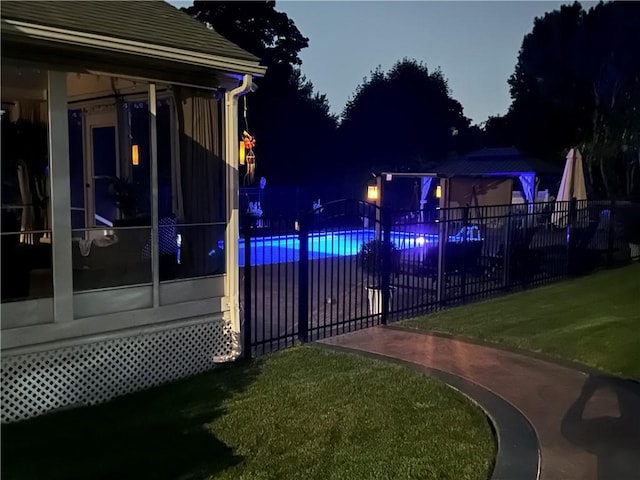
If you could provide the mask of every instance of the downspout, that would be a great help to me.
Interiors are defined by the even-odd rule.
[[[225,108],[224,112],[225,124],[225,147],[226,179],[227,223],[225,235],[225,261],[227,269],[225,287],[225,306],[229,313],[229,322],[230,332],[224,333],[232,335],[232,352],[230,356],[223,358],[216,358],[215,361],[234,361],[242,354],[241,329],[240,321],[239,282],[238,242],[239,238],[239,197],[238,150],[239,146],[238,123],[238,98],[248,93],[252,87],[252,75],[245,73],[241,85],[225,93]]]

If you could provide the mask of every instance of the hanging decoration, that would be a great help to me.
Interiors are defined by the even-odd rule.
[[[245,129],[242,134],[242,139],[240,149],[240,164],[246,164],[246,172],[244,178],[244,185],[247,186],[254,183],[256,166],[256,162],[255,155],[253,150],[255,146],[255,138],[247,131],[249,130],[247,116],[247,95],[243,96],[244,110],[244,116]]]
[[[244,180],[245,185],[250,185],[254,182],[256,162],[255,164],[255,155],[253,149],[255,146],[255,139],[247,131],[243,131],[243,139],[246,162],[246,171],[245,175]]]

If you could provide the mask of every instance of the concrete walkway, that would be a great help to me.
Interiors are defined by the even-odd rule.
[[[501,397],[520,411],[529,421],[537,434],[541,457],[540,480],[640,480],[640,386],[635,382],[587,373],[529,356],[451,338],[394,328],[376,327],[322,340],[326,344],[386,356],[455,375],[481,386]]]

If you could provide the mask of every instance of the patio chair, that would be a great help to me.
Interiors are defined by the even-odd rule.
[[[143,251],[149,237],[150,227],[130,228],[119,229],[116,227],[130,227],[150,224],[150,219],[136,219],[131,221],[117,220],[114,224],[117,241],[110,245],[102,247],[93,244],[87,255],[82,254],[79,240],[74,240],[72,247],[72,254],[74,274],[74,288],[81,290],[103,288],[133,284],[151,283],[151,261],[143,257]]]
[[[458,275],[464,273],[477,273],[480,267],[479,263],[483,246],[483,240],[474,240],[462,242],[446,242],[444,249],[444,275],[445,281],[449,281],[453,275]],[[429,276],[436,286],[438,278],[438,258],[439,254],[438,247],[434,246],[426,251],[421,267],[419,269],[419,274]]]
[[[536,231],[534,228],[513,228],[510,233],[508,251],[508,259],[506,255],[507,246],[503,243],[499,246],[498,250],[495,254],[485,257],[487,261],[487,274],[490,278],[497,279],[502,278],[505,263],[507,263],[509,268],[509,277],[512,281],[525,283],[529,281],[537,272],[539,264],[537,252],[530,248],[534,236]]]
[[[585,227],[572,229],[569,241],[569,246],[571,253],[569,257],[569,273],[573,275],[583,275],[590,272],[597,267],[602,255],[609,251],[605,248],[596,248],[591,245],[597,231],[599,225],[598,221],[592,221]]]
[[[545,203],[543,204],[537,204],[536,206],[535,221],[536,225],[544,228],[545,229],[551,229],[553,226],[552,221],[552,217],[553,209],[550,203]]]

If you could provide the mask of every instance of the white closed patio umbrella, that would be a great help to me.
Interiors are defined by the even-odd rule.
[[[579,201],[587,199],[585,178],[582,161],[582,157],[578,149],[575,148],[570,150],[566,157],[566,161],[562,179],[552,214],[552,223],[556,226],[562,228],[567,226],[569,208],[567,203],[559,203],[562,202],[569,202],[574,198]]]

